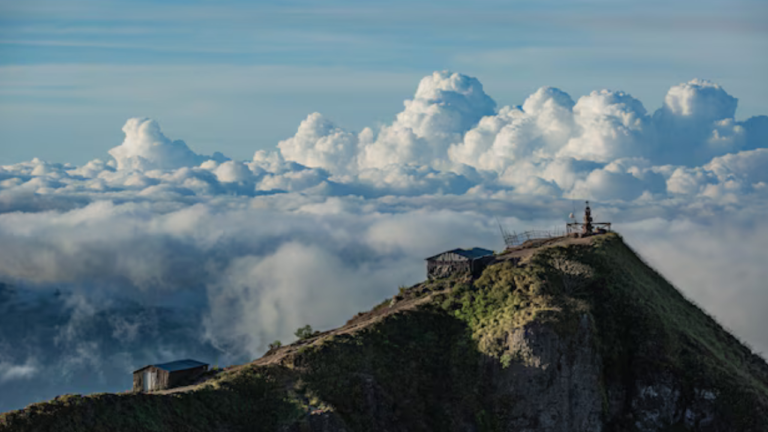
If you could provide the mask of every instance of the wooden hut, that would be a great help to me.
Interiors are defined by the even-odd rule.
[[[493,258],[494,252],[489,250],[475,247],[471,249],[455,249],[427,258],[427,275],[429,279],[441,278],[460,273],[475,275],[479,275],[482,271]]]
[[[208,371],[208,364],[193,360],[187,359],[160,364],[148,365],[133,372],[133,392],[148,392],[167,389],[186,384],[190,382],[204,373]]]

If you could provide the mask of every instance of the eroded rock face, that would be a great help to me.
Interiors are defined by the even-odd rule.
[[[695,389],[690,397],[684,397],[678,381],[672,375],[661,374],[654,377],[652,381],[647,378],[635,384],[634,395],[631,401],[631,412],[634,427],[640,432],[649,432],[661,430],[672,425],[684,426],[685,430],[702,431],[711,431],[730,430],[717,423],[715,411],[716,393],[710,390]]]
[[[487,359],[496,413],[502,422],[500,430],[534,432],[597,432],[614,430],[618,424],[643,432],[662,431],[674,426],[689,431],[728,431],[727,427],[718,422],[716,412],[717,394],[711,390],[695,389],[692,394],[685,396],[679,379],[669,374],[661,374],[639,378],[630,384],[604,381],[602,361],[595,345],[595,337],[589,317],[584,315],[572,334],[564,338],[550,327],[536,323],[508,332],[506,340],[506,354],[512,357],[506,366],[493,359]]]
[[[496,365],[492,374],[492,384],[498,411],[503,422],[502,430],[515,431],[545,431],[550,432],[603,431],[603,401],[601,385],[601,361],[594,347],[593,336],[588,317],[584,316],[572,337],[565,340],[549,327],[534,323],[507,333],[507,354],[513,357],[508,366]]]

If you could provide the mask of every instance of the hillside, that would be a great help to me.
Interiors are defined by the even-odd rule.
[[[196,385],[157,394],[125,394],[69,395],[0,415],[1,431],[325,431],[768,431],[768,365],[689,301],[637,256],[615,233],[585,239],[548,242],[503,254],[476,279],[458,278],[423,282],[353,318],[344,326],[272,351],[256,361],[221,372]]]

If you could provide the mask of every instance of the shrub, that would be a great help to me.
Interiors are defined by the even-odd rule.
[[[310,338],[314,335],[314,331],[310,325],[306,325],[302,327],[301,327],[295,332],[295,336],[300,340],[304,340]]]

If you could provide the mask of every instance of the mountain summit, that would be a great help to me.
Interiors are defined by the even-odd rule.
[[[195,385],[155,393],[102,394],[86,396],[69,395],[0,415],[0,431],[296,431],[336,432],[347,431],[768,431],[768,365],[646,264],[614,233],[579,239],[565,238],[530,244],[499,254],[479,277],[456,276],[419,283],[334,330],[317,333],[288,346],[273,348],[263,357],[248,364],[210,373]]]

